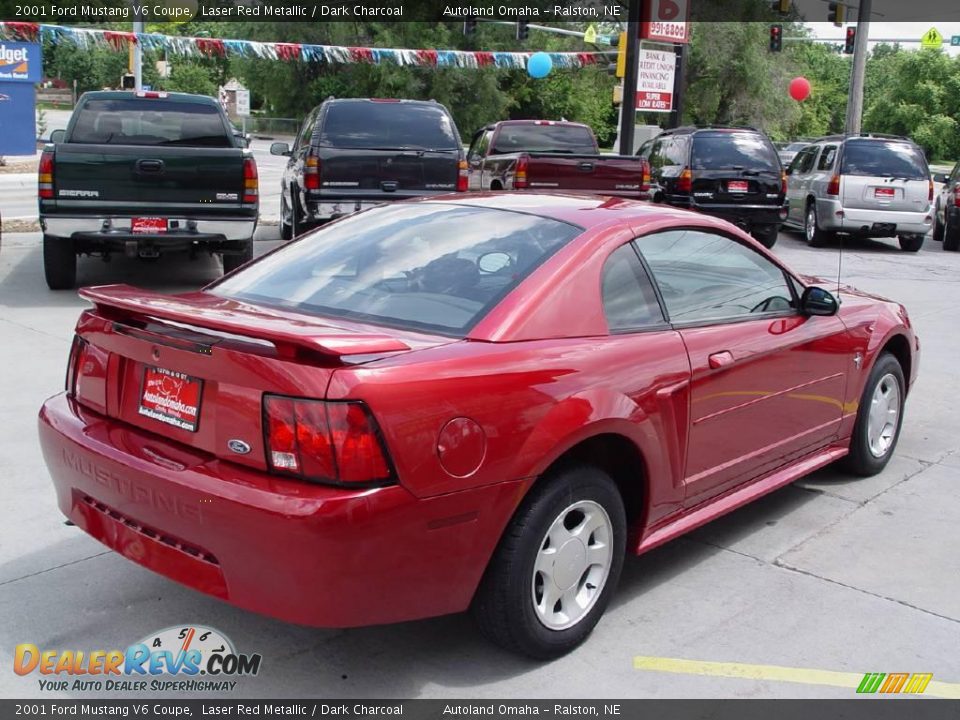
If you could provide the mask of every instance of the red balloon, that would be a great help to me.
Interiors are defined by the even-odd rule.
[[[789,93],[792,98],[797,101],[803,101],[810,95],[811,89],[811,84],[805,77],[796,77],[790,82],[789,89]]]

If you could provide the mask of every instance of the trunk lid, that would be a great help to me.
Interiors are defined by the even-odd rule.
[[[730,204],[759,205],[767,204],[775,206],[781,203],[781,179],[778,172],[768,170],[754,171],[738,168],[723,168],[725,169],[693,170],[692,189],[695,199]]]
[[[841,174],[841,194],[844,207],[855,209],[869,209],[921,213],[927,211],[929,204],[930,180],[929,171],[922,153],[913,145],[902,140],[883,140],[871,138],[854,138],[845,143],[842,154]]]
[[[459,155],[457,151],[440,151],[389,149],[342,149],[324,148],[321,155],[320,176],[321,188],[325,190],[352,189],[384,191],[403,190],[455,190],[457,181]]]
[[[226,460],[265,470],[262,412],[263,393],[318,399],[324,398],[333,372],[346,364],[409,351],[432,344],[421,337],[392,331],[387,334],[364,326],[327,322],[321,318],[262,308],[200,292],[177,296],[167,296],[122,285],[83,289],[80,294],[96,306],[82,315],[76,330],[81,341],[74,383],[76,400],[95,411]],[[150,458],[176,468],[178,458]]]
[[[643,187],[643,158],[630,156],[576,155],[555,153],[526,153],[528,160],[527,178],[529,189],[558,189],[630,197],[638,196],[649,188]]]
[[[782,167],[775,149],[764,135],[756,131],[719,129],[694,133],[690,153],[690,165],[692,177],[692,192],[696,200],[729,204],[758,205],[779,205],[783,202],[782,183]]]

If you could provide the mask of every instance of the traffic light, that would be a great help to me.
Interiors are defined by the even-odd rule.
[[[770,28],[769,50],[772,52],[782,52],[782,25],[778,24],[772,24]]]
[[[620,32],[619,35],[612,38],[612,45],[618,49],[616,64],[610,63],[608,66],[608,72],[613,75],[619,78],[623,78],[625,74],[626,62],[626,55],[627,41],[626,32]]]
[[[844,6],[835,2],[831,2],[828,6],[829,11],[828,14],[828,20],[836,26],[838,27],[843,26],[845,10]]]
[[[463,24],[463,34],[466,36],[470,36],[475,34],[477,30],[478,23],[474,16],[468,16],[468,18]]]
[[[529,35],[529,21],[518,21],[516,28],[516,37],[517,41],[523,41],[527,39]]]
[[[853,54],[855,45],[856,33],[856,26],[851,26],[847,28],[844,49],[844,54]]]
[[[792,2],[792,0],[773,0],[772,7],[773,10],[781,15],[787,15],[790,13]]]

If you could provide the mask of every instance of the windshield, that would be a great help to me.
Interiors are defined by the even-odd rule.
[[[503,154],[517,152],[533,152],[579,154],[598,154],[598,149],[591,132],[586,126],[570,125],[503,124],[497,134],[493,150],[493,154]]]
[[[693,170],[728,169],[736,169],[763,170],[779,172],[780,166],[778,157],[770,142],[763,136],[757,133],[743,132],[708,132],[694,134],[692,154],[692,166]]]
[[[91,100],[84,103],[78,111],[75,124],[69,139],[71,143],[125,145],[207,147],[234,147],[233,137],[229,132],[216,105],[155,98],[132,98]]]
[[[534,215],[506,211],[436,203],[419,203],[411,205],[382,206],[341,220],[283,248],[215,286],[211,292],[224,297],[331,317],[462,336],[512,289],[547,258],[582,231],[579,227]]]
[[[454,151],[459,149],[460,145],[456,130],[450,117],[441,106],[430,104],[420,104],[385,101],[334,102],[326,109],[319,141],[320,145],[351,149],[420,149]]]
[[[903,142],[882,142],[867,140],[851,140],[846,143],[843,150],[842,174],[865,176],[893,177],[923,180],[927,179],[929,175],[925,158],[916,146]]]

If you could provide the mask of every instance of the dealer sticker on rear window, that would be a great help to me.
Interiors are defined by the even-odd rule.
[[[143,387],[138,411],[140,415],[192,432],[197,431],[203,380],[185,374],[156,367],[146,367],[144,373]]]

